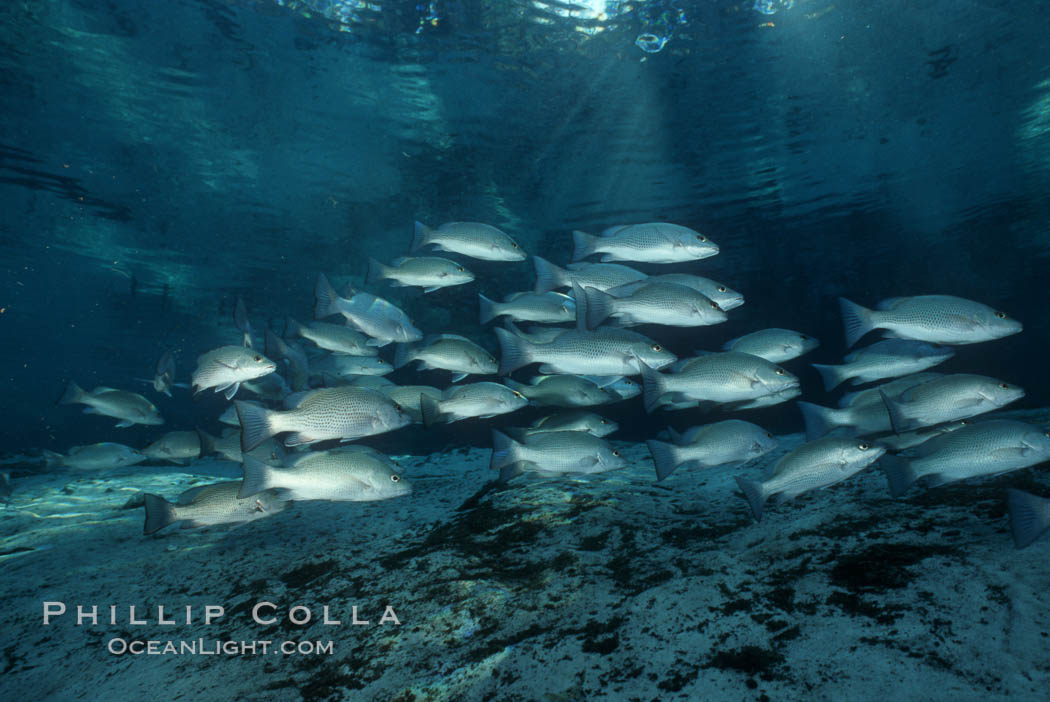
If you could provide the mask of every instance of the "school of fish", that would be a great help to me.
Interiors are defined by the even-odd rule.
[[[781,366],[819,347],[817,338],[781,327],[758,330],[681,359],[656,340],[630,327],[702,327],[724,323],[745,297],[718,281],[687,273],[646,274],[636,267],[700,261],[720,252],[709,236],[682,225],[658,222],[612,226],[597,235],[573,231],[571,261],[562,266],[533,255],[534,289],[508,292],[501,302],[479,294],[480,335],[491,322],[498,358],[473,338],[421,329],[397,303],[351,286],[339,292],[323,271],[314,279],[313,321],[286,320],[283,336],[265,328],[263,351],[258,350],[246,307],[239,298],[233,318],[242,343],[214,348],[199,355],[188,386],[175,383],[175,356],[167,350],[157,363],[152,390],[171,397],[173,387],[220,394],[231,403],[218,420],[229,427],[219,436],[188,430],[171,431],[142,449],[111,442],[72,447],[64,455],[47,450],[41,459],[48,468],[101,470],[154,460],[184,463],[212,454],[243,464],[243,480],[194,487],[173,499],[144,494],[146,535],[179,523],[183,528],[247,522],[280,512],[291,500],[374,501],[411,495],[412,487],[395,461],[373,449],[348,442],[415,424],[434,425],[511,414],[528,405],[552,409],[529,427],[493,429],[491,467],[496,481],[597,474],[624,468],[629,462],[606,439],[618,425],[590,410],[610,403],[637,402],[646,413],[738,413],[795,400],[802,392],[798,376]],[[928,370],[953,357],[957,346],[997,340],[1023,331],[1021,323],[982,303],[948,295],[920,295],[881,300],[872,309],[840,297],[847,350],[876,329],[884,338],[850,352],[841,365],[813,364],[828,389],[880,383],[846,393],[835,408],[797,400],[808,441],[782,457],[761,480],[735,476],[748,509],[760,521],[770,504],[840,483],[877,463],[894,498],[922,483],[928,487],[1015,471],[1050,460],[1050,430],[1015,420],[979,417],[1023,398],[1025,390],[1005,380],[972,373],[939,373]],[[529,257],[516,240],[498,227],[474,222],[451,222],[432,228],[416,221],[408,253],[387,263],[370,258],[365,283],[384,295],[381,287],[416,288],[439,300],[443,288],[475,282],[468,260],[514,263]],[[737,417],[707,423],[647,441],[658,481],[687,479],[683,472],[744,464],[777,448],[773,433]],[[164,424],[158,408],[141,394],[104,386],[86,391],[71,380],[59,403],[85,405],[84,412],[114,418],[118,427]],[[1012,488],[1006,496],[1015,544],[1022,549],[1050,529],[1050,501]],[[383,376],[406,367],[448,373],[445,387],[395,384]],[[507,377],[528,367],[536,371],[518,380]]]

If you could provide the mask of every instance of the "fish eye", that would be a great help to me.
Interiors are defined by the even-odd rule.
[[[600,420],[601,425],[602,424],[608,424],[608,420],[607,420],[603,418],[603,419]]]
[[[1048,430],[1044,432],[1044,436],[1045,436],[1048,438],[1050,438],[1050,430]]]
[[[771,432],[767,432],[766,434],[767,438],[774,438],[774,436]]]
[[[784,375],[786,371],[785,370],[781,368],[777,368],[775,372],[776,372],[777,375]]]
[[[399,482],[400,478],[397,474],[391,474],[390,478],[392,482]]]
[[[696,238],[700,241],[702,242],[706,242],[707,240],[707,238],[705,236],[701,235],[698,234]]]
[[[712,301],[709,306],[713,309],[719,310],[721,309],[716,303]]]
[[[805,334],[800,334],[799,337],[802,340],[808,340],[809,336],[808,338]]]
[[[461,272],[464,272],[465,270],[463,266],[457,266],[457,270]]]
[[[862,451],[866,451],[870,448],[870,444],[866,443],[862,443],[858,445],[858,449]]]
[[[517,249],[518,248],[519,248],[517,243],[516,242],[512,242],[511,244],[513,248]]]
[[[403,412],[403,408],[400,404],[395,402],[394,404],[393,402],[395,409],[399,412]]]
[[[1003,389],[1007,389],[1010,387],[1009,384],[1005,383],[1002,383],[998,386]]]
[[[653,344],[651,347],[653,351],[659,352],[663,350],[662,349],[661,345],[657,344]]]
[[[620,457],[621,455],[619,451],[617,450],[613,450],[612,453],[612,455],[616,457]]]
[[[718,286],[717,291],[721,293],[726,293],[728,289],[727,288],[726,286]]]
[[[1006,318],[1006,314],[1002,312],[997,311],[996,313],[995,311],[995,316],[1000,319],[1004,319]]]
[[[261,355],[256,355],[255,354],[254,359],[257,362],[261,362],[262,360],[262,359]]]
[[[523,395],[519,392],[517,391],[513,391],[513,394],[518,397],[524,399],[525,399]]]

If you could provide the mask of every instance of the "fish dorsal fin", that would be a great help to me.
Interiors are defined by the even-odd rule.
[[[437,333],[428,335],[423,342],[428,345],[444,340],[452,340],[463,341],[473,343],[471,340],[461,335],[446,333]]]
[[[876,305],[876,309],[882,311],[890,310],[894,309],[910,298],[904,297],[893,297],[881,301]]]

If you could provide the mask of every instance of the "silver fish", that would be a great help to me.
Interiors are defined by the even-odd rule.
[[[411,419],[403,409],[377,390],[349,385],[304,393],[295,408],[287,411],[277,411],[240,401],[235,402],[242,429],[242,450],[247,451],[262,443],[267,437],[286,432],[291,432],[284,442],[287,447],[334,439],[345,441],[395,430],[410,423]]]
[[[704,259],[719,254],[719,247],[704,235],[689,228],[674,224],[659,222],[616,226],[604,230],[601,236],[594,236],[581,231],[573,231],[574,249],[573,261],[580,261],[594,254],[603,254],[600,261],[633,261],[653,263],[672,263]]]
[[[254,394],[263,399],[274,402],[280,402],[292,390],[282,376],[275,372],[253,380],[242,382],[240,388],[240,393],[247,392]],[[233,424],[238,424],[235,420]]]
[[[394,371],[394,366],[380,357],[366,356],[351,356],[339,354],[332,354],[312,361],[310,368],[312,374],[316,374],[325,382],[336,380],[352,379],[358,376],[381,377]]]
[[[487,418],[512,412],[524,406],[529,402],[521,393],[499,383],[487,382],[479,382],[459,386],[455,386],[444,391],[440,400],[435,399],[427,394],[420,395],[421,412],[424,426],[428,428],[438,422],[451,422],[474,417]]]
[[[231,399],[236,393],[241,383],[255,379],[273,372],[277,364],[251,348],[240,346],[224,346],[212,350],[198,357],[197,366],[192,376],[192,387],[195,393],[208,388],[214,388],[216,392],[224,392],[226,399]]]
[[[734,309],[744,304],[744,296],[740,293],[719,282],[696,275],[679,273],[670,273],[650,276],[644,280],[627,283],[605,291],[619,298],[632,293],[639,287],[649,282],[658,283],[670,283],[682,285],[693,289],[715,302],[724,312]]]
[[[906,390],[939,377],[944,377],[943,373],[929,372],[923,372],[902,377],[868,389],[845,394],[839,401],[839,407],[859,406],[863,404],[882,404],[881,391],[892,397],[898,395]]]
[[[508,235],[499,229],[490,225],[472,222],[450,222],[433,229],[415,221],[414,236],[410,250],[414,252],[425,246],[433,246],[441,250],[457,253],[482,260],[495,261],[518,261],[526,259],[526,255],[519,245]]]
[[[153,386],[156,391],[171,397],[170,391],[174,383],[175,366],[174,355],[173,351],[169,349],[164,352],[157,363],[153,380]]]
[[[671,374],[659,374],[655,369],[643,366],[643,398],[646,411],[651,412],[663,404],[693,401],[724,403],[747,401],[798,387],[798,378],[784,369],[757,356],[733,352],[723,352],[701,356],[687,361],[678,372]]]
[[[544,433],[558,431],[584,431],[598,437],[603,437],[615,432],[619,428],[616,422],[600,416],[592,412],[575,410],[555,413],[536,420],[531,427],[525,430],[526,434]]]
[[[790,500],[801,494],[815,489],[828,487],[851,477],[876,461],[885,453],[885,448],[874,445],[862,439],[835,437],[826,437],[808,443],[789,453],[777,462],[768,478],[759,483],[737,475],[736,480],[750,506],[756,521],[760,521],[766,501],[773,495],[779,495],[782,500]]]
[[[43,451],[44,463],[45,467],[62,467],[85,470],[103,469],[130,466],[143,462],[147,458],[144,454],[133,448],[122,444],[110,442],[71,447],[65,456],[48,450]]]
[[[367,285],[380,280],[388,280],[398,287],[407,287],[412,286],[424,288],[424,293],[429,293],[442,288],[469,283],[475,279],[474,274],[457,262],[438,257],[402,257],[394,260],[391,266],[387,266],[373,258],[369,258],[369,266],[365,281]]]
[[[577,328],[593,328],[611,321],[623,326],[631,326],[650,323],[669,326],[688,327],[712,325],[727,321],[727,315],[715,302],[688,287],[672,283],[652,283],[639,287],[631,294],[619,298],[591,287],[584,288],[574,285],[574,296],[577,300]],[[584,304],[580,304],[580,299],[585,299]]]
[[[888,412],[882,403],[861,403],[837,409],[820,406],[800,400],[797,404],[802,413],[806,429],[807,440],[816,439],[838,428],[845,428],[848,436],[862,436],[892,431],[892,426]]]
[[[731,340],[725,343],[722,350],[747,353],[761,357],[774,363],[781,363],[801,356],[819,347],[819,341],[812,337],[796,331],[778,328],[769,328],[744,335]]]
[[[1050,432],[1023,422],[1011,420],[989,420],[962,427],[952,432],[934,437],[911,450],[908,456],[886,454],[880,460],[880,466],[886,474],[891,493],[895,497],[902,495],[919,479],[924,479],[928,486],[933,487],[971,478],[997,475],[1027,467],[1050,460]]]
[[[202,430],[197,430],[201,445],[201,457],[210,456],[216,454],[225,460],[241,464],[245,455],[250,455],[264,461],[281,461],[286,454],[283,444],[271,437],[267,439],[246,454],[241,450],[241,430],[237,429],[224,429],[220,437],[213,436]]]
[[[879,444],[891,451],[898,452],[915,447],[939,435],[951,432],[974,423],[972,419],[967,419],[945,424],[934,427],[928,427],[915,431],[894,435],[883,436],[878,439]]]
[[[533,404],[539,406],[579,407],[605,404],[620,398],[592,381],[575,375],[552,375],[534,377],[530,385],[515,382],[508,379],[503,381],[510,387],[518,391]]]
[[[641,395],[642,391],[641,386],[629,378],[620,376],[606,376],[584,375],[583,378],[587,379],[611,393],[617,396],[613,401],[628,399]]]
[[[315,306],[314,315],[317,320],[333,315],[341,314],[355,327],[372,338],[368,345],[383,346],[392,342],[408,342],[421,340],[423,336],[405,312],[388,301],[368,293],[351,290],[349,297],[340,297],[323,274],[319,274],[315,288]]]
[[[385,394],[393,401],[402,407],[404,411],[408,413],[414,423],[422,423],[423,419],[421,407],[421,398],[425,395],[436,401],[440,401],[442,397],[442,391],[435,387],[419,385],[400,386],[395,385],[388,387],[376,388]]]
[[[180,464],[186,464],[191,459],[199,458],[201,451],[200,437],[196,431],[173,431],[166,434],[143,449],[142,453],[148,458],[154,460],[164,460]]]
[[[547,343],[535,343],[498,327],[495,331],[501,346],[500,374],[505,375],[517,369],[537,362],[542,364],[539,370],[541,374],[616,375],[635,375],[641,372],[641,362],[653,368],[662,368],[674,362],[676,357],[657,343],[640,334],[625,329],[605,328],[592,331],[576,330],[564,330]]]
[[[546,323],[557,323],[574,321],[576,317],[575,300],[567,295],[555,292],[536,293],[530,292],[518,292],[507,296],[501,304],[480,294],[480,323],[483,325],[500,316],[506,316],[513,320]]]
[[[964,419],[998,409],[1023,397],[1025,393],[1020,387],[989,377],[970,374],[951,374],[914,387],[893,398],[883,393],[883,400],[888,411],[894,432],[900,433],[927,426]]]
[[[310,372],[308,359],[303,349],[297,344],[279,337],[269,329],[265,330],[265,353],[276,361],[283,362],[288,371],[291,389],[295,391],[302,391],[307,387]]]
[[[412,484],[402,478],[392,461],[373,450],[365,447],[352,447],[353,451],[346,449],[308,453],[301,456],[288,467],[276,467],[246,456],[243,464],[244,478],[238,497],[245,498],[270,489],[280,490],[283,497],[293,500],[375,501],[407,495],[412,492]]]
[[[870,310],[843,298],[839,299],[845,327],[847,348],[853,346],[860,338],[873,329],[887,329],[886,336],[924,341],[932,343],[960,345],[1002,338],[1022,331],[1021,323],[996,310],[981,303],[949,295],[924,295],[922,296],[890,298],[879,303],[877,310]]]
[[[653,440],[646,441],[654,461],[658,481],[662,481],[672,474],[675,469],[682,466],[697,468],[716,466],[732,463],[743,463],[763,455],[776,448],[778,443],[773,434],[752,423],[740,420],[732,419],[692,428],[680,435],[674,444]]]
[[[647,279],[648,275],[627,266],[616,264],[572,264],[566,268],[561,268],[538,256],[533,256],[536,277],[535,294],[542,294],[558,288],[571,288],[574,283],[584,287],[592,287],[604,291],[633,282]]]
[[[888,339],[854,351],[845,357],[846,364],[842,365],[811,364],[821,374],[826,390],[831,390],[847,380],[851,380],[853,385],[909,375],[930,368],[947,360],[955,355],[955,351],[949,348],[935,346],[926,342],[903,339]]]
[[[522,472],[532,472],[547,476],[570,474],[595,474],[626,467],[627,463],[619,451],[613,448],[604,440],[585,432],[571,431],[542,433],[528,436],[522,444],[496,430],[492,430],[493,454],[490,463],[490,469],[500,470],[500,480],[504,482]]]
[[[1021,549],[1027,547],[1036,540],[1050,528],[1050,499],[1045,498],[1013,488],[1007,488],[1007,502],[1009,513],[1011,532],[1017,549]]]
[[[286,335],[301,337],[310,341],[320,348],[336,353],[357,356],[376,356],[378,352],[377,346],[369,344],[369,337],[345,325],[332,324],[320,322],[314,322],[304,325],[289,317],[286,324]]]
[[[268,491],[243,499],[237,497],[242,481],[220,483],[191,489],[191,496],[181,497],[176,505],[159,496],[151,494],[144,494],[145,515],[144,534],[152,534],[169,525],[180,522],[183,528],[195,528],[223,524],[248,522],[275,514],[283,510],[287,505],[274,491]]]
[[[395,355],[394,367],[399,368],[418,360],[420,369],[430,369],[447,370],[453,373],[452,382],[457,382],[472,374],[488,375],[497,373],[498,367],[497,361],[488,351],[472,341],[462,336],[451,334],[441,334],[428,336],[422,344],[400,344]]]
[[[120,428],[130,427],[134,424],[161,425],[164,421],[157,408],[141,394],[100,386],[87,393],[71,380],[58,404],[83,404],[88,406],[83,413],[103,415],[121,420],[115,425]]]

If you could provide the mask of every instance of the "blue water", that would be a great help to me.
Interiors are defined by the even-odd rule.
[[[286,317],[310,318],[316,274],[360,284],[371,256],[387,261],[408,252],[413,222],[484,221],[511,233],[528,253],[567,263],[572,229],[595,231],[624,222],[667,221],[694,227],[720,244],[721,254],[701,262],[661,267],[661,272],[691,271],[725,282],[748,298],[724,325],[685,331],[649,330],[681,356],[767,326],[795,329],[820,338],[821,348],[794,364],[808,401],[833,404],[809,363],[838,363],[844,351],[838,295],[871,305],[888,296],[939,293],[979,300],[1024,322],[1023,334],[965,348],[938,371],[983,373],[1026,388],[1015,410],[1050,406],[1046,280],[1050,265],[1050,74],[1045,17],[1036,5],[1011,0],[904,2],[752,0],[479,0],[412,2],[221,0],[40,0],[0,3],[0,348],[0,451],[18,455],[106,440],[141,446],[160,435],[159,427],[112,428],[113,421],[54,404],[68,381],[142,391],[157,403],[170,428],[218,429],[219,397],[157,396],[144,383],[164,349],[176,349],[178,381],[186,383],[199,353],[240,339],[232,321],[235,299],[244,298],[256,330],[283,331]],[[401,304],[424,331],[464,333],[496,353],[496,338],[476,323],[478,292],[494,298],[533,286],[532,264],[470,262],[478,281],[427,295],[385,287],[371,290]],[[489,447],[489,423],[469,422],[436,433],[413,427],[366,442],[390,453],[425,455],[460,446]],[[645,416],[636,401],[609,408],[625,442],[649,439],[670,420]],[[783,435],[803,430],[798,410],[789,403],[749,413],[747,418]],[[445,377],[400,370],[392,379],[441,385]],[[684,414],[669,419],[681,429],[710,418]]]

